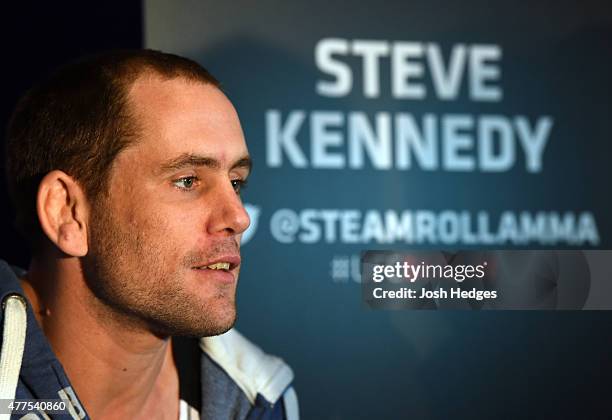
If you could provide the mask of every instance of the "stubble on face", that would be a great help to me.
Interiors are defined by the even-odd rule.
[[[86,283],[99,303],[109,310],[105,315],[122,323],[122,327],[138,329],[146,328],[158,336],[189,336],[198,337],[222,334],[232,327],[236,319],[235,298],[235,284],[218,285],[210,295],[204,297],[190,289],[188,279],[193,266],[226,252],[235,252],[238,246],[233,239],[218,242],[204,251],[192,250],[178,256],[179,246],[163,235],[164,220],[156,219],[149,220],[145,226],[128,224],[124,227],[114,215],[114,210],[106,199],[92,208],[91,215],[95,222],[90,227],[90,252],[81,260]]]

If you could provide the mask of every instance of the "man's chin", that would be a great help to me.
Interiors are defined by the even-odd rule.
[[[176,326],[166,329],[167,336],[195,337],[195,338],[210,337],[225,333],[233,327],[236,321],[236,317],[234,314],[231,318],[207,320],[207,322],[200,325],[186,325],[178,327]]]
[[[204,332],[199,334],[198,333],[197,337],[202,337],[215,336],[223,334],[230,330],[234,325],[235,323],[235,318],[234,318],[231,323],[228,323],[213,330],[202,331]]]
[[[153,334],[161,338],[166,338],[174,336],[177,337],[187,337],[200,338],[221,335],[228,331],[234,326],[234,322],[211,326],[209,325],[203,328],[195,328],[183,327],[177,328],[176,326],[160,325],[155,325],[150,328]]]
[[[222,307],[207,311],[204,314],[200,313],[188,315],[184,312],[180,314],[176,313],[172,316],[166,317],[159,317],[159,315],[149,320],[149,328],[156,336],[165,338],[170,336],[201,337],[215,336],[225,333],[233,327],[236,321],[236,312],[234,304],[227,304]]]
[[[222,334],[226,332],[232,328],[235,324],[236,320],[236,313],[235,309],[223,314],[223,316],[219,316],[214,319],[209,319],[210,322],[203,326],[195,332],[195,336],[200,337],[214,336]]]

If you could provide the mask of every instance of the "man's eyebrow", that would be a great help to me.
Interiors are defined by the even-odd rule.
[[[253,164],[251,159],[248,155],[244,157],[239,159],[231,166],[231,169],[244,168],[246,168],[249,174],[252,170]]]
[[[188,153],[184,153],[175,158],[173,158],[163,162],[160,167],[160,172],[163,173],[179,170],[190,167],[204,166],[213,169],[221,169],[221,164],[216,158]],[[245,168],[250,172],[252,167],[252,160],[248,155],[239,159],[231,165],[230,169]]]

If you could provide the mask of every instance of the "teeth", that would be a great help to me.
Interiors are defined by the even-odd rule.
[[[205,267],[209,269],[220,270],[229,270],[230,266],[230,263],[228,262],[219,262]]]

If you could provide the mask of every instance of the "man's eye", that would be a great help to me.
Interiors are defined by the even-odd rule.
[[[238,194],[240,194],[241,190],[245,188],[247,184],[247,180],[235,179],[231,181],[233,189]]]
[[[184,177],[174,180],[173,183],[176,187],[182,190],[192,190],[198,178],[194,176],[187,176],[189,177]]]

